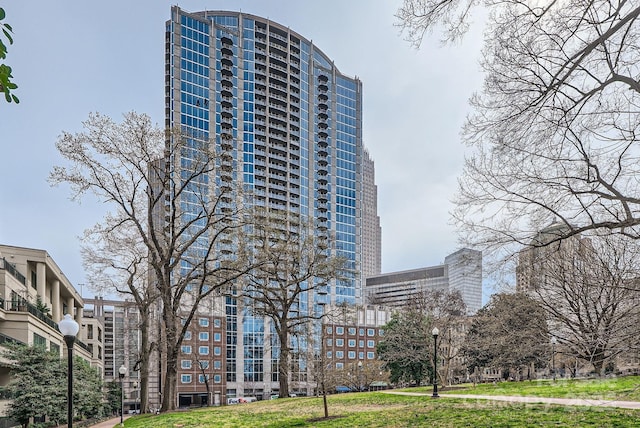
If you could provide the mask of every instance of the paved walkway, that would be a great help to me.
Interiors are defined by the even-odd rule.
[[[474,395],[460,394],[453,394],[448,393],[444,394],[440,394],[440,398],[452,398],[475,399],[527,403],[543,403],[572,406],[588,406],[611,407],[631,409],[640,409],[640,402],[628,401],[588,399],[554,398],[525,396]],[[418,396],[431,396],[431,394],[425,393],[419,393],[395,391],[380,391],[391,394]]]
[[[110,428],[119,427],[120,421],[120,416],[104,421],[103,421],[99,423],[89,426],[89,428]],[[125,420],[130,416],[126,415],[125,414],[124,419]]]

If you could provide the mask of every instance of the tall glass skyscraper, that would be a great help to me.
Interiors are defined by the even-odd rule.
[[[352,276],[349,280],[328,284],[327,289],[310,296],[310,307],[344,302],[354,304],[360,301],[362,285],[361,273],[372,270],[363,265],[363,222],[378,215],[363,215],[364,186],[375,186],[371,180],[363,180],[363,163],[366,156],[362,141],[362,83],[356,78],[344,75],[335,66],[332,60],[310,41],[288,28],[264,18],[239,12],[220,11],[186,12],[174,6],[166,28],[166,126],[180,128],[215,143],[220,155],[221,169],[216,177],[208,177],[206,183],[223,186],[232,180],[241,183],[252,204],[315,220],[316,233],[334,236],[336,252],[348,259]],[[226,374],[227,388],[251,389],[248,385],[269,388],[268,383],[275,379],[273,367],[279,343],[265,344],[265,322],[246,315],[233,299],[227,299],[227,349]],[[379,226],[376,244],[380,253]]]

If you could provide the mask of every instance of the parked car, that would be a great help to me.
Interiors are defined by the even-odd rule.
[[[228,398],[227,400],[227,404],[230,405],[240,404],[249,403],[257,401],[257,397],[237,397],[235,398]]]

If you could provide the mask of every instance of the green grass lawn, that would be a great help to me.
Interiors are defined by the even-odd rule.
[[[581,380],[565,379],[559,379],[555,382],[548,380],[513,382],[507,382],[479,384],[475,387],[470,385],[465,389],[448,391],[453,393],[462,394],[530,396],[543,397],[572,398],[587,398],[605,400],[640,401],[640,377],[635,376],[617,378]],[[422,387],[420,390],[431,392],[431,388]],[[448,389],[444,388],[441,392],[446,394]]]
[[[404,396],[373,392],[333,395],[328,397],[330,415],[333,419],[323,420],[322,398],[298,398],[273,400],[239,405],[183,411],[160,415],[144,415],[132,417],[125,422],[126,428],[250,427],[421,427],[545,427],[636,427],[640,418],[640,410],[588,407],[570,407],[540,404],[526,404],[443,398],[437,401],[427,396]],[[456,393],[467,392],[471,394],[524,395],[574,398],[578,397],[613,398],[628,400],[640,399],[637,390],[640,380],[636,377],[595,381],[521,382],[482,385],[465,391],[456,389]],[[429,388],[412,388],[413,393],[419,391],[430,392]]]

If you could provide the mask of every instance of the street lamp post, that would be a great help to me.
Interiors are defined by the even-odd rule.
[[[77,334],[79,330],[79,324],[72,318],[70,314],[65,314],[62,320],[58,323],[58,327],[64,338],[64,340],[67,346],[68,357],[68,383],[67,390],[68,411],[67,420],[68,428],[72,428],[73,424],[73,345]]]
[[[140,396],[140,383],[139,381],[135,381],[133,384],[136,393],[135,408],[135,413],[137,414],[141,412],[139,412],[140,406],[139,402]]]
[[[118,370],[120,382],[121,390],[121,412],[120,425],[122,428],[123,424],[124,404],[124,394],[123,381],[128,368],[123,365],[121,365]]]
[[[437,376],[437,340],[439,333],[438,327],[434,327],[432,331],[434,342],[434,349],[433,372],[433,391],[432,398],[439,398],[438,392],[437,381],[438,383]]]
[[[557,340],[555,336],[554,335],[551,339],[552,349],[552,376],[553,382],[556,382],[556,378],[555,361],[555,356]]]
[[[358,369],[358,390],[360,393],[363,389],[362,380],[361,376],[363,364],[361,360],[359,360],[357,365]]]

